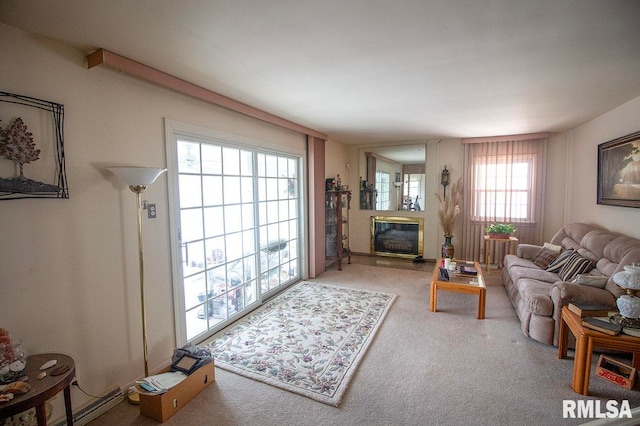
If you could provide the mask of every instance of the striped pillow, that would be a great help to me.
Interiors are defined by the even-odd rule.
[[[590,260],[583,257],[578,252],[574,252],[569,258],[562,268],[558,274],[561,280],[566,281],[570,281],[574,279],[577,275],[588,272],[595,267]]]
[[[553,261],[549,265],[546,269],[546,271],[553,272],[559,272],[572,254],[575,253],[575,250],[566,250],[568,251],[561,252],[559,256]]]

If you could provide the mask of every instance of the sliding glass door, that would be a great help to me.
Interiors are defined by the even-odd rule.
[[[172,223],[179,225],[174,253],[174,267],[179,273],[173,275],[179,279],[177,305],[179,331],[189,341],[202,339],[257,306],[269,295],[300,279],[300,179],[301,159],[295,156],[180,135],[174,135],[175,162],[174,182],[174,216]]]

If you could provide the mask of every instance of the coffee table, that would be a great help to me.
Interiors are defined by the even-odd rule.
[[[472,262],[458,261],[456,265],[463,265],[474,266],[477,271],[477,275],[468,275],[457,272],[449,271],[450,281],[440,280],[439,271],[439,267],[442,263],[442,258],[436,265],[433,272],[430,288],[430,312],[437,312],[437,291],[441,290],[445,291],[478,295],[479,298],[477,319],[484,319],[485,315],[486,288],[482,268],[478,262]]]
[[[575,345],[572,387],[575,392],[584,395],[588,395],[590,372],[594,347],[609,350],[632,353],[633,357],[632,364],[636,369],[640,369],[640,338],[622,334],[613,336],[582,326],[582,318],[569,310],[567,306],[563,306],[561,313],[561,321],[558,348],[558,358],[562,359],[567,357],[569,330],[575,337],[576,341]]]

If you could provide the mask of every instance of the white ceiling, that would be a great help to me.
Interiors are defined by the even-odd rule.
[[[0,22],[58,40],[88,52],[101,47],[234,99],[324,133],[334,140],[347,143],[368,143],[454,137],[476,137],[571,129],[640,95],[640,1],[632,0],[285,0],[57,0],[1,0]]]

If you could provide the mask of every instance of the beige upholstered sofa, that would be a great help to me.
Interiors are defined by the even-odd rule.
[[[521,322],[521,328],[526,335],[538,341],[557,346],[561,311],[562,307],[573,301],[599,304],[614,308],[616,298],[624,292],[609,278],[614,274],[633,262],[640,262],[640,240],[616,234],[594,225],[575,223],[565,226],[555,234],[544,250],[540,245],[520,244],[515,255],[505,255],[503,273],[504,285]],[[561,250],[552,261],[557,263],[564,261],[564,265],[559,266],[546,262],[553,256],[548,252]],[[576,266],[567,265],[567,258],[571,259],[573,264],[580,264],[580,274],[575,274]]]

